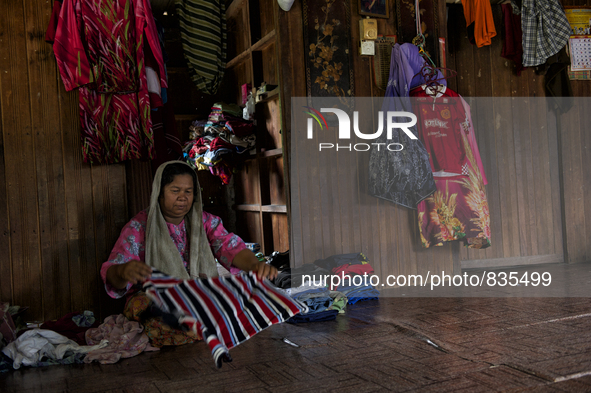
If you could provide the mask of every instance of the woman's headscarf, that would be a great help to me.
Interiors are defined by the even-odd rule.
[[[204,228],[202,218],[202,201],[199,183],[195,175],[196,185],[194,192],[194,198],[192,207],[184,218],[187,234],[187,238],[190,248],[190,254],[188,264],[190,276],[184,266],[181,255],[169,234],[167,224],[161,211],[159,200],[162,175],[164,169],[167,165],[180,163],[186,165],[193,170],[189,165],[181,161],[170,161],[161,165],[157,170],[153,183],[150,205],[148,213],[145,244],[145,260],[146,264],[171,276],[184,279],[197,278],[200,274],[204,274],[208,277],[218,277],[217,267]]]

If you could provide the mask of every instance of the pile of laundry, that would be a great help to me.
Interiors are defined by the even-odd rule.
[[[379,292],[368,283],[367,276],[374,272],[365,255],[358,253],[337,255],[292,269],[289,268],[289,252],[272,254],[267,262],[281,270],[277,278],[271,283],[252,272],[212,278],[183,280],[155,271],[143,285],[147,297],[164,321],[171,327],[192,332],[208,344],[217,367],[230,360],[229,350],[271,325],[284,322],[296,323],[334,320],[339,313],[344,313],[346,305],[364,300],[377,299]],[[50,365],[97,362],[108,364],[149,351],[158,350],[156,341],[152,346],[144,325],[121,314],[108,316],[100,326],[91,311],[69,313],[60,319],[18,329],[12,320],[6,304],[0,304],[0,372],[27,366],[37,367]],[[259,260],[267,259],[259,252]],[[188,292],[193,296],[184,296]]]
[[[123,315],[113,315],[106,318],[103,324],[99,325],[91,311],[69,313],[56,321],[48,321],[35,328],[14,330],[14,325],[10,326],[8,320],[2,314],[2,321],[14,332],[9,337],[3,336],[4,344],[0,358],[0,373],[25,366],[40,367],[54,365],[89,363],[97,361],[103,364],[115,363],[121,359],[134,356],[144,351],[158,350],[151,346],[142,326],[138,322],[130,321]]]
[[[273,283],[296,301],[304,305],[307,309],[291,318],[288,322],[295,323],[334,320],[339,313],[343,313],[347,304],[353,304],[359,301],[379,299],[379,291],[370,284],[369,276],[375,272],[367,258],[361,253],[354,253],[335,255],[306,264],[296,268],[290,268],[285,262],[288,257],[288,252],[272,257],[269,263],[274,266],[280,271]]]
[[[260,279],[252,272],[220,277],[179,279],[153,269],[151,277],[143,283],[144,295],[151,303],[150,311],[169,327],[193,334],[209,346],[216,366],[221,367],[223,362],[232,361],[228,350],[249,339],[261,331],[275,324],[284,322],[303,311],[307,311],[307,307],[280,292],[265,279]],[[16,331],[12,323],[9,330],[0,325],[0,331],[5,331],[8,338],[0,356],[0,371],[6,371],[24,366],[40,367],[50,365],[99,362],[103,364],[115,363],[121,359],[135,356],[142,352],[158,350],[159,341],[152,341],[144,325],[123,315],[110,315],[100,326],[91,311],[82,313],[71,313],[55,321],[48,321],[37,328]],[[0,321],[5,320],[0,314]]]
[[[183,149],[183,156],[186,162],[198,170],[207,170],[221,179],[223,184],[228,184],[231,178],[233,169],[237,157],[253,149],[256,143],[255,127],[254,122],[242,119],[242,109],[236,104],[215,103],[212,109],[207,121],[195,121],[191,126],[191,141],[187,142]]]

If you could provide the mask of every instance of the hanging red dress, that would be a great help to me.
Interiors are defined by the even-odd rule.
[[[152,55],[158,65],[155,79],[161,87],[167,87],[163,60],[156,27],[151,11],[149,0],[64,0],[59,14],[53,47],[61,76],[67,92],[79,87],[80,119],[84,161],[90,163],[113,163],[132,158],[145,159],[154,158],[154,146],[150,115],[150,99],[145,62],[146,55]]]
[[[469,248],[485,248],[490,246],[491,235],[489,209],[484,186],[487,182],[475,137],[469,106],[462,97],[450,89],[443,86],[440,91],[428,93],[423,85],[411,91],[410,95],[413,99],[413,109],[418,118],[417,125],[419,137],[427,149],[437,189],[435,193],[422,201],[417,205],[419,226],[422,244],[427,248],[434,245],[441,246],[446,242],[461,240]]]

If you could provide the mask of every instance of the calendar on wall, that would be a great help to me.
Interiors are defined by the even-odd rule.
[[[569,49],[571,61],[571,65],[570,69],[573,71],[582,70],[587,70],[591,69],[591,35],[574,35],[569,37]]]
[[[568,21],[572,29],[572,33],[570,34],[576,35],[591,34],[591,6],[565,6],[565,13]]]

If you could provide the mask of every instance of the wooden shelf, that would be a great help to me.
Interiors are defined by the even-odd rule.
[[[251,49],[250,48],[245,51],[241,53],[226,63],[226,68],[231,68],[240,63],[249,59],[251,53]]]
[[[197,120],[198,116],[197,114],[174,114],[175,120],[188,121],[190,121]]]
[[[258,41],[253,44],[251,48],[252,51],[258,51],[266,49],[272,43],[274,43],[275,35],[275,30],[271,30],[270,32],[263,37]]]
[[[235,15],[239,9],[243,6],[243,1],[245,0],[233,0],[230,5],[226,7],[226,13],[227,17],[230,16]]]
[[[257,153],[254,150],[250,151],[249,155],[244,159],[248,160],[251,160],[259,158],[268,158],[282,156],[283,154],[283,149],[281,148],[275,148],[277,149],[273,149],[261,151]]]
[[[263,205],[262,207],[262,211],[264,212],[273,213],[287,213],[287,207],[284,205]]]
[[[275,30],[273,30],[262,38],[262,39],[258,41],[249,48],[244,51],[228,61],[226,64],[226,68],[231,68],[236,65],[244,61],[250,57],[253,51],[258,51],[266,49],[270,45],[274,42],[275,34]]]
[[[234,205],[235,210],[240,211],[260,212],[260,211],[268,213],[287,213],[287,207],[284,205],[268,205],[246,204],[240,205]]]
[[[183,73],[189,72],[189,68],[187,67],[167,67],[166,71],[167,71],[168,74]]]
[[[234,206],[235,210],[240,211],[244,211],[259,212],[260,210],[260,205],[252,204],[243,204],[239,205],[236,205]]]
[[[261,104],[275,99],[279,98],[279,86],[271,91],[264,94],[266,96],[257,102],[256,101],[255,105]]]
[[[234,179],[235,199],[233,209],[236,214],[237,234],[260,243],[263,252],[269,253],[278,247],[282,249],[289,248],[288,197],[286,193],[285,164],[282,159],[285,153],[281,146],[285,145],[282,134],[281,104],[281,95],[278,87],[268,92],[256,103],[257,133],[256,149],[243,154],[243,166]],[[234,44],[226,65],[226,75],[233,85],[228,93],[237,99],[241,97],[241,86],[249,82],[253,88],[258,88],[264,81],[271,87],[280,85],[279,70],[279,49],[280,27],[278,18],[279,10],[276,0],[232,0],[227,8],[227,23],[233,27],[228,33],[228,42]]]
[[[261,157],[265,157],[265,158],[269,157],[273,157],[280,156],[283,154],[283,149],[281,148],[276,148],[278,149],[273,149],[265,151],[262,151],[259,153]]]

